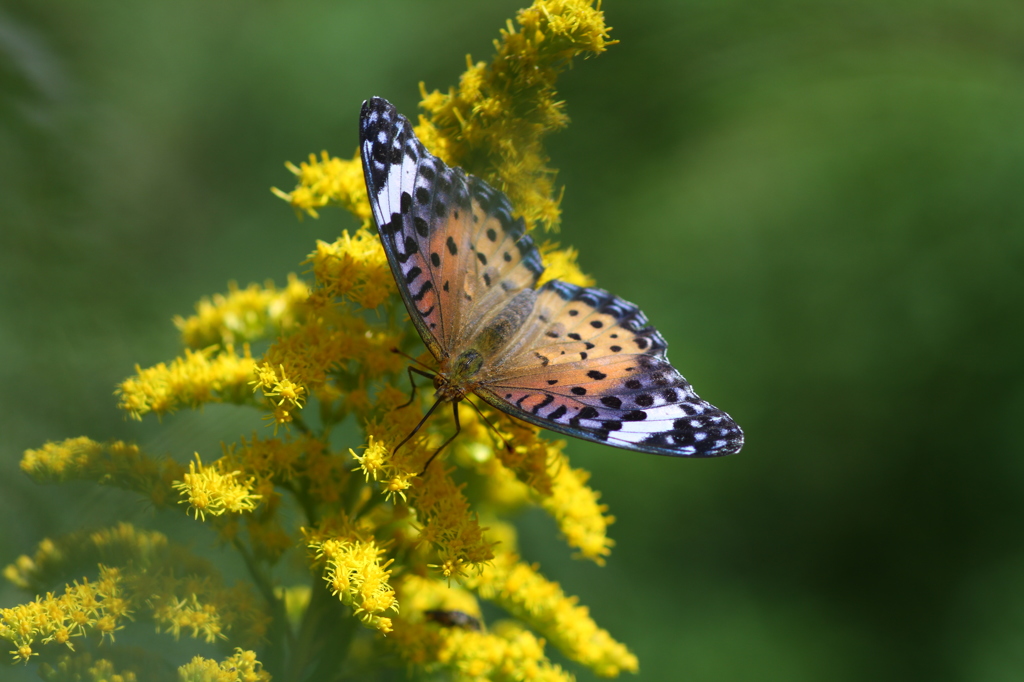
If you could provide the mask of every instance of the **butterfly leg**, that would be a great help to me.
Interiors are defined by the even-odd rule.
[[[407,370],[412,388],[411,395],[409,401],[395,408],[396,409],[401,409],[410,405],[415,400],[417,387],[413,378],[413,373],[433,379],[434,374],[426,372],[408,365]]]
[[[452,442],[461,430],[461,426],[459,418],[459,401],[453,401],[453,414],[455,426],[455,431],[431,456],[427,461],[420,475],[424,475],[430,464],[445,447]]]
[[[471,401],[468,398],[466,401],[477,413],[480,417],[490,428],[493,432],[502,442],[509,454],[513,452],[513,446],[504,438],[493,424],[487,418],[476,404]]]
[[[439,398],[431,407],[412,431],[396,446],[392,452],[393,457],[401,447],[407,442],[417,433],[433,412],[442,401]]]

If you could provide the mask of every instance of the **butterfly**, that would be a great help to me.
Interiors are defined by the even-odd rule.
[[[382,97],[364,101],[360,118],[360,147],[367,192],[384,250],[408,313],[439,368],[435,375],[409,368],[434,380],[436,401],[423,420],[441,403],[452,402],[457,433],[459,429],[458,403],[472,393],[495,408],[524,421],[563,434],[626,449],[669,456],[708,457],[737,453],[743,445],[743,432],[728,414],[699,398],[685,378],[666,359],[666,343],[638,307],[601,289],[552,280],[537,288],[544,266],[538,249],[505,194],[459,168],[451,168],[426,150],[407,119]]]

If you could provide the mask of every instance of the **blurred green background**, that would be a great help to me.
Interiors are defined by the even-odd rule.
[[[1014,680],[1024,678],[1024,381],[1024,4],[1006,0],[894,1],[619,0],[603,4],[617,44],[598,59],[577,62],[559,84],[573,124],[548,142],[565,191],[562,237],[599,285],[641,305],[670,342],[670,356],[704,396],[732,413],[747,431],[747,447],[739,456],[713,461],[677,461],[572,441],[567,450],[615,513],[615,551],[605,569],[573,560],[542,513],[520,517],[523,554],[589,605],[596,620],[639,654],[642,680]],[[152,509],[92,486],[36,487],[16,467],[23,449],[71,436],[130,439],[182,458],[259,427],[257,417],[222,408],[134,424],[117,411],[111,389],[135,367],[171,359],[180,347],[170,318],[233,281],[284,281],[320,238],[329,239],[354,222],[339,209],[302,222],[267,190],[294,184],[283,165],[324,149],[347,158],[355,151],[359,103],[371,94],[389,97],[406,115],[415,115],[419,81],[445,90],[464,69],[466,52],[486,60],[498,31],[521,2],[149,2],[6,0],[0,11],[0,342],[3,405],[0,411],[0,565],[28,551],[45,535],[122,518],[157,524]],[[194,522],[178,522],[176,538],[199,545]],[[25,598],[4,585],[3,607]]]

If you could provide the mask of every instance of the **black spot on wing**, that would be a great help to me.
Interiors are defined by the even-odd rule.
[[[413,296],[413,300],[417,302],[421,301],[424,297],[433,287],[433,282],[428,279],[424,284],[420,290]]]
[[[646,446],[661,447],[674,450],[680,455],[705,457],[728,455],[739,451],[742,447],[744,439],[743,432],[728,414],[704,401],[695,398],[693,402],[679,404],[690,412],[694,416],[675,420],[672,429],[650,435],[641,443]]]
[[[429,225],[426,220],[419,216],[414,216],[413,221],[414,229],[420,237],[426,238],[429,233]]]
[[[536,405],[531,409],[532,414],[538,414],[539,410],[545,407],[555,400],[554,396],[549,394],[545,398],[545,399]]]
[[[551,280],[541,287],[540,292],[552,291],[565,301],[571,301],[575,293],[580,287],[560,280]],[[573,314],[572,310],[569,314]]]
[[[521,262],[535,275],[539,277],[544,272],[544,267],[540,253],[530,235],[522,235],[515,244],[521,253]],[[521,217],[516,223],[522,224]]]

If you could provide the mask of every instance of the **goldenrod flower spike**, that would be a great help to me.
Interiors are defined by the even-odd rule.
[[[173,487],[180,492],[183,498],[179,503],[189,505],[189,511],[199,519],[206,520],[206,514],[220,516],[228,512],[235,513],[249,512],[255,509],[261,495],[252,493],[253,484],[255,479],[251,477],[241,482],[237,479],[243,474],[239,471],[222,472],[216,464],[209,466],[203,466],[200,456],[196,453],[194,462],[190,462],[188,473],[183,474],[183,480],[175,483]]]
[[[87,680],[91,682],[138,682],[139,678],[134,670],[130,669],[120,668],[111,660],[104,658],[94,658],[87,651],[75,654],[67,654],[59,656],[53,665],[48,662],[41,665],[39,671],[40,678],[47,682],[64,682],[68,680]]]
[[[317,241],[305,263],[308,277],[237,287],[198,302],[194,315],[174,320],[184,343],[180,357],[137,371],[117,388],[119,406],[132,420],[218,402],[261,411],[274,428],[224,444],[220,459],[156,456],[129,443],[73,438],[26,451],[20,466],[38,482],[88,481],[119,487],[160,507],[203,520],[248,569],[250,578],[228,587],[212,564],[159,533],[124,524],[47,539],[3,569],[8,581],[39,596],[0,612],[0,634],[16,662],[45,660],[52,679],[134,679],[114,656],[96,657],[88,651],[96,640],[108,645],[134,622],[166,635],[240,648],[222,660],[175,661],[181,681],[294,679],[297,671],[368,670],[399,659],[425,677],[440,674],[465,682],[537,680],[567,682],[573,675],[547,659],[546,642],[602,676],[637,670],[636,658],[591,619],[584,606],[517,556],[516,529],[503,517],[529,504],[546,510],[577,555],[602,564],[610,551],[610,516],[584,471],[570,466],[563,443],[485,406],[482,413],[498,432],[464,408],[462,432],[444,459],[422,466],[455,428],[451,416],[437,415],[395,452],[424,416],[421,404],[410,397],[402,352],[429,362],[397,293],[396,282],[373,225],[359,158],[339,159],[324,152],[291,169],[298,184],[291,192],[274,191],[303,215],[316,216],[325,206],[345,207],[358,221],[334,241]],[[505,190],[531,227],[557,228],[560,197],[541,140],[567,123],[554,84],[574,57],[601,53],[609,43],[601,11],[587,0],[537,0],[501,32],[492,61],[469,64],[456,89],[424,94],[418,134],[435,153]],[[549,277],[588,286],[574,251],[549,242],[541,247]],[[310,581],[275,582],[277,563],[305,561]],[[480,606],[486,600],[519,621],[484,622]],[[264,667],[250,649],[267,651]],[[434,391],[421,385],[420,400]]]
[[[254,652],[236,648],[235,654],[220,662],[198,656],[194,657],[191,662],[178,668],[179,682],[270,682],[271,676],[262,669],[262,664],[258,661]]]
[[[173,360],[170,364],[162,363],[147,369],[136,366],[137,376],[127,379],[118,387],[119,407],[127,412],[134,419],[141,420],[142,416],[151,412],[160,415],[172,412],[183,407],[196,408],[210,402],[221,402],[243,404],[250,399],[250,392],[246,390],[256,366],[248,346],[244,346],[242,356],[237,355],[233,346],[229,345],[220,350],[214,346],[197,352],[186,348],[184,357]]]
[[[364,225],[369,225],[371,213],[366,196],[361,164],[357,153],[353,159],[344,160],[331,157],[323,150],[319,159],[311,153],[308,162],[302,162],[297,168],[294,164],[286,163],[288,170],[298,177],[299,184],[293,192],[287,193],[272,187],[273,194],[287,201],[298,211],[303,212],[315,218],[320,217],[316,210],[331,203],[339,205],[357,216]]]
[[[481,597],[494,602],[544,635],[569,658],[589,667],[599,675],[609,677],[618,676],[622,671],[633,672],[638,671],[638,659],[623,645],[615,641],[608,632],[598,627],[590,617],[587,609],[577,604],[577,598],[566,596],[557,583],[550,582],[537,572],[537,567],[520,562],[515,553],[499,552],[493,561],[479,575],[463,580],[464,584],[477,592]]]
[[[510,23],[495,43],[496,53],[490,64],[470,63],[458,86],[445,94],[435,91],[428,93],[421,83],[425,114],[415,132],[425,145],[449,164],[460,165],[506,193],[529,227],[539,224],[556,230],[561,218],[554,186],[554,171],[547,167],[548,159],[541,142],[544,135],[568,125],[562,103],[556,100],[555,83],[560,72],[569,67],[574,57],[601,54],[610,43],[602,12],[589,0],[538,0],[529,8],[518,11],[516,19],[518,30]]]
[[[92,633],[113,641],[115,631],[123,627],[122,620],[129,616],[128,602],[122,596],[122,578],[120,570],[100,565],[99,580],[92,582],[85,580],[66,587],[63,595],[48,593],[32,602],[10,608],[0,609],[0,637],[11,641],[16,648],[10,652],[16,661],[26,663],[37,654],[33,647],[38,644],[60,643],[73,651],[72,638]]]
[[[89,480],[105,485],[111,485],[143,494],[154,504],[159,506],[167,503],[174,494],[170,483],[184,471],[178,463],[168,458],[156,459],[144,453],[135,445],[119,441],[100,443],[85,437],[76,437],[57,443],[51,442],[38,449],[26,451],[20,463],[22,470],[39,482],[62,482],[74,480]]]
[[[388,581],[391,572],[387,568],[394,560],[379,561],[385,550],[374,542],[353,537],[342,537],[313,542],[310,546],[325,566],[323,577],[332,593],[353,609],[354,614],[367,626],[386,634],[392,631],[392,619],[381,614],[389,611],[398,612],[398,605],[394,591]]]
[[[614,517],[606,514],[608,506],[598,503],[601,494],[585,485],[590,476],[589,472],[571,467],[565,457],[559,452],[554,455],[553,467],[556,471],[552,482],[551,495],[541,499],[541,505],[555,520],[569,545],[579,550],[579,556],[593,561],[599,565],[604,565],[606,556],[610,554],[614,541],[607,537],[607,529],[614,521]]]
[[[278,290],[271,280],[260,286],[252,283],[245,289],[239,289],[235,283],[229,283],[228,294],[216,294],[210,298],[203,298],[196,306],[196,314],[187,318],[176,316],[173,321],[181,332],[183,341],[187,347],[194,349],[207,348],[216,345],[225,346],[255,341],[293,330],[301,321],[305,311],[304,306],[310,293],[307,284],[291,273],[286,288]]]

